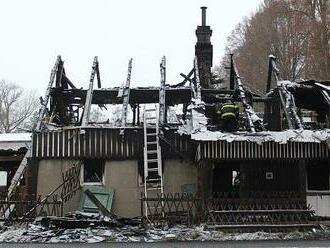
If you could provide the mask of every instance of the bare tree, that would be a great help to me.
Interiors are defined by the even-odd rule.
[[[258,11],[249,18],[245,18],[234,30],[228,40],[226,53],[230,52],[235,54],[236,62],[244,81],[263,91],[265,87],[268,66],[267,61],[268,55],[273,54],[278,58],[278,64],[282,77],[289,80],[296,80],[309,78],[324,79],[330,79],[330,0],[264,0]],[[227,62],[223,58],[222,63]],[[225,68],[222,64],[220,68]]]
[[[308,21],[306,26],[311,34],[307,57],[308,68],[306,70],[306,75],[310,77],[316,77],[320,79],[327,80],[330,78],[330,0],[290,0],[294,2],[292,10],[298,15],[305,16]]]
[[[13,83],[8,82],[4,80],[0,80],[0,131],[3,133],[8,133],[16,131],[21,127],[27,122],[28,122],[33,115],[36,111],[38,107],[38,101],[35,95],[31,92],[25,92],[22,88],[17,85]]]

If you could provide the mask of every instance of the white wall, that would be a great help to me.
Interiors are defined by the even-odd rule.
[[[309,195],[307,192],[307,205],[310,205],[312,210],[316,211],[315,212],[315,215],[325,217],[330,217],[330,192],[328,195],[324,194],[320,194],[316,195],[317,194]]]
[[[114,196],[112,208],[112,212],[120,216],[129,217],[133,217],[140,216],[141,212],[140,202],[141,192],[144,192],[144,188],[138,172],[138,162],[133,160],[127,160],[125,161],[106,161],[105,168],[104,183],[106,187],[114,189]],[[197,171],[196,167],[189,163],[176,160],[168,160],[164,162],[164,193],[182,193],[182,189],[197,190]],[[62,173],[77,161],[72,160],[41,160],[39,163],[39,168],[37,192],[38,194],[45,195],[49,193],[55,188],[62,183]],[[72,211],[78,208],[80,196],[80,190],[70,201],[65,204],[64,212]]]

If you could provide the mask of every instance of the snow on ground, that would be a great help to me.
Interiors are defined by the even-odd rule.
[[[31,140],[31,133],[1,133],[0,136],[0,142],[30,142]]]
[[[25,242],[48,243],[62,243],[81,242],[85,243],[108,242],[149,242],[172,241],[216,241],[259,240],[285,240],[308,239],[324,239],[330,237],[330,231],[323,231],[315,230],[308,232],[274,233],[259,232],[249,233],[227,233],[215,230],[208,230],[203,226],[199,226],[192,228],[179,225],[171,228],[164,228],[160,229],[156,228],[145,229],[138,226],[127,226],[120,228],[92,227],[81,229],[48,229],[35,224],[31,224],[25,227],[23,226],[14,226],[3,229],[0,233],[0,242],[13,242],[20,243]]]

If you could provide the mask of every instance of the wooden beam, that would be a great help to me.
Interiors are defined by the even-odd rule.
[[[24,158],[24,154],[20,154],[22,155],[10,155],[6,156],[4,155],[0,156],[0,162],[18,161],[20,161]]]
[[[97,78],[98,88],[101,88],[101,80],[99,66],[99,62],[98,65],[96,69],[96,74]]]
[[[195,57],[194,62],[194,71],[196,87],[196,93],[195,98],[200,101],[201,101],[201,87],[199,73],[198,61],[197,57]]]
[[[233,72],[235,76],[235,80],[237,88],[239,92],[239,96],[243,106],[245,115],[247,120],[247,128],[250,132],[254,133],[258,130],[256,130],[256,126],[263,131],[265,130],[261,119],[257,116],[252,107],[248,102],[246,98],[245,90],[241,81],[239,73],[234,60],[232,56],[231,58],[231,62],[233,70]]]
[[[50,96],[51,88],[54,82],[55,76],[58,70],[59,63],[61,62],[61,57],[57,55],[57,59],[53,68],[51,72],[50,78],[47,89],[40,108],[39,113],[37,120],[35,131],[40,131],[42,121],[45,115],[48,103]]]
[[[122,96],[121,96],[123,100],[121,118],[120,125],[122,128],[120,132],[122,135],[124,131],[124,129],[126,126],[127,118],[127,114],[129,102],[130,90],[130,85],[132,66],[132,57],[129,61],[128,65],[128,69],[126,82],[124,86],[123,84]]]
[[[230,54],[230,89],[233,90],[235,89],[235,70],[233,60],[233,54]]]
[[[90,76],[89,87],[87,91],[86,96],[85,102],[84,109],[83,113],[81,126],[84,127],[88,126],[89,119],[93,93],[93,88],[94,80],[96,72],[98,65],[98,59],[96,55],[94,58],[91,75]]]
[[[160,72],[161,76],[159,94],[159,122],[160,126],[163,126],[166,122],[166,100],[165,96],[166,96],[165,92],[166,74],[166,58],[167,57],[163,56],[160,66]]]

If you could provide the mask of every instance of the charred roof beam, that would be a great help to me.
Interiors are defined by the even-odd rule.
[[[304,129],[303,124],[300,118],[297,113],[296,107],[295,100],[293,96],[289,90],[287,88],[286,84],[282,82],[281,84],[280,79],[280,75],[279,70],[276,64],[276,57],[270,54],[269,59],[269,70],[268,74],[267,91],[269,91],[271,86],[271,82],[272,76],[273,75],[278,91],[281,101],[282,106],[288,125],[289,129]]]
[[[195,96],[196,100],[200,102],[201,100],[201,88],[200,77],[198,63],[198,59],[199,58],[195,57],[194,62],[194,77],[196,90],[195,91],[196,95]]]
[[[88,126],[90,114],[91,105],[92,103],[93,91],[93,87],[95,75],[97,73],[98,69],[98,58],[96,55],[94,58],[91,74],[90,76],[89,87],[86,94],[86,98],[85,101],[83,114],[82,119],[81,126],[84,127]]]
[[[277,68],[276,61],[276,57],[274,55],[270,55],[269,58],[268,79],[267,77],[267,81],[266,92],[267,94],[270,90],[272,86],[272,80],[274,77],[275,82],[277,83],[279,80],[279,69]],[[276,88],[276,85],[275,86]]]
[[[315,84],[320,90],[323,97],[327,103],[328,104],[327,123],[329,129],[330,127],[330,104],[329,87],[326,87],[320,83],[315,83]]]
[[[181,75],[184,79],[182,82],[176,85],[172,86],[173,87],[179,87],[184,86],[187,81],[189,81],[191,84],[192,79],[191,78],[194,72],[194,69],[193,69],[186,75],[182,73],[180,73],[180,77]]]
[[[130,96],[130,86],[132,67],[132,59],[133,61],[132,57],[129,61],[128,66],[128,70],[127,75],[126,82],[127,83],[123,84],[121,91],[118,94],[118,96],[122,98],[122,109],[121,116],[120,125],[122,128],[120,132],[122,136],[124,133],[124,129],[126,126],[127,118],[127,114]]]
[[[161,76],[159,94],[159,122],[160,126],[163,126],[166,122],[166,95],[165,91],[166,75],[166,58],[167,57],[163,56],[160,66],[160,72]]]
[[[46,112],[48,103],[50,98],[51,90],[53,84],[55,79],[55,74],[56,76],[59,66],[59,65],[61,62],[61,56],[57,56],[57,58],[54,66],[51,72],[50,78],[47,89],[46,90],[45,96],[42,101],[37,120],[35,131],[40,131],[41,127],[41,124]]]
[[[261,130],[265,130],[262,121],[257,115],[254,111],[252,107],[248,102],[245,94],[245,90],[241,81],[233,56],[231,56],[231,68],[233,75],[234,73],[236,85],[239,92],[239,97],[242,103],[247,122],[247,128],[253,133],[255,133],[257,129]]]

